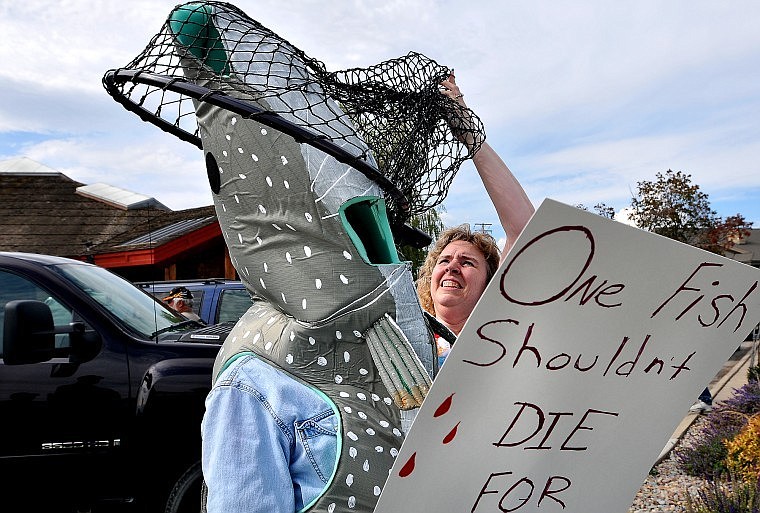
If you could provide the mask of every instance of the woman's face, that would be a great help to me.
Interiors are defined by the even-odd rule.
[[[485,289],[487,282],[487,265],[484,255],[472,244],[465,241],[453,241],[446,246],[439,256],[432,273],[430,290],[433,303],[437,314],[443,309],[455,310],[461,316],[468,317]]]

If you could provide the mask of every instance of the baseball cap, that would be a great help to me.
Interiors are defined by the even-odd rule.
[[[193,299],[192,293],[185,287],[176,287],[171,290],[167,296],[162,299],[164,301],[168,301],[172,299],[178,298],[185,299]]]

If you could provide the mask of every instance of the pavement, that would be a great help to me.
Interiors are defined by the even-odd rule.
[[[742,343],[724,365],[708,386],[713,398],[713,406],[733,395],[734,390],[741,387],[747,383],[747,373],[749,368],[754,365],[758,365],[757,349],[754,341],[750,340]],[[678,426],[660,454],[655,464],[664,459],[702,413],[692,413],[687,410],[687,414]]]

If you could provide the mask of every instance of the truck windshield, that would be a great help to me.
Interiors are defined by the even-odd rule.
[[[129,328],[147,339],[151,338],[152,334],[163,331],[175,324],[183,322],[185,318],[175,313],[163,304],[122,278],[103,268],[87,264],[62,264],[55,266],[58,270]]]

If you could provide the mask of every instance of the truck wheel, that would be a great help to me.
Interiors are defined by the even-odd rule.
[[[166,504],[165,513],[197,513],[201,511],[201,490],[203,481],[201,463],[197,462],[188,468],[176,482],[170,492]]]

